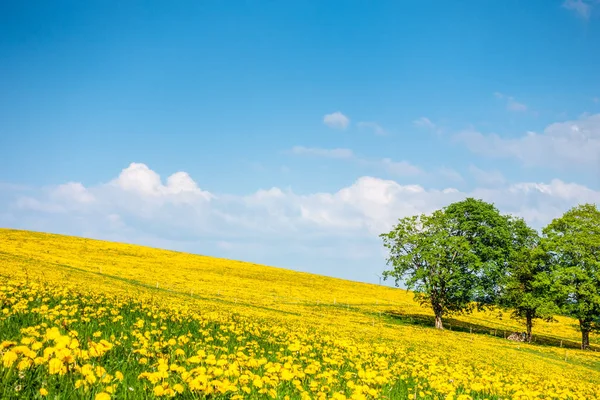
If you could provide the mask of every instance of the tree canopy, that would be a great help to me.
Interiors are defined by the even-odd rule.
[[[416,299],[422,304],[429,304],[433,309],[436,327],[443,330],[443,316],[454,313],[469,312],[473,307],[492,303],[499,292],[498,287],[500,277],[504,268],[509,246],[508,220],[499,213],[492,204],[469,198],[428,215],[424,214],[400,219],[397,225],[388,233],[382,234],[384,245],[389,251],[388,265],[393,268],[384,272],[384,278],[393,277],[397,285],[403,280],[408,288],[414,290]]]
[[[557,302],[565,313],[577,319],[582,333],[582,349],[589,348],[589,333],[600,328],[600,212],[594,204],[583,204],[569,210],[562,217],[554,219],[543,231],[545,237],[543,243],[546,252],[552,269],[552,286],[557,296]]]
[[[547,258],[540,247],[540,237],[536,231],[528,226],[523,219],[513,217],[508,221],[511,235],[511,246],[506,273],[502,281],[499,305],[510,308],[514,317],[525,321],[527,332],[527,340],[531,342],[533,322],[537,319],[550,320],[558,310],[553,300],[551,289],[551,280]]]
[[[496,302],[499,292],[499,283],[503,276],[506,268],[506,264],[511,248],[511,241],[508,217],[501,214],[493,204],[472,198],[468,198],[462,201],[451,204],[444,209],[450,219],[453,230],[453,235],[464,237],[468,242],[472,253],[477,257],[477,268],[473,269],[477,277],[477,281],[472,300],[476,302],[478,306],[492,305]]]

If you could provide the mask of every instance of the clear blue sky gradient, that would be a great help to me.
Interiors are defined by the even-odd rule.
[[[469,1],[306,1],[63,1],[41,2],[1,1],[0,6],[0,181],[39,187],[73,181],[89,186],[109,181],[131,162],[143,162],[165,177],[178,170],[186,171],[206,191],[239,195],[273,187],[291,188],[298,193],[332,192],[353,183],[358,176],[373,174],[390,179],[386,172],[336,160],[293,157],[287,152],[294,146],[351,149],[363,158],[405,160],[426,168],[450,167],[462,173],[473,163],[482,168],[499,168],[510,181],[574,179],[597,189],[600,183],[596,173],[524,169],[513,163],[474,155],[448,135],[437,137],[414,126],[412,121],[425,116],[451,133],[470,128],[514,138],[528,131],[540,131],[551,123],[600,111],[593,98],[600,96],[600,24],[595,7],[587,19],[564,7],[562,1],[537,0]],[[323,115],[340,110],[353,122],[347,131],[334,131],[323,124]],[[494,93],[500,92],[528,105],[531,112],[512,114]],[[380,137],[355,126],[358,121],[375,121],[390,133]],[[413,177],[399,177],[399,183],[417,183]]]

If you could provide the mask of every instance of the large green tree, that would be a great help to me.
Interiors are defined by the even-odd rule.
[[[475,272],[478,262],[465,238],[453,235],[449,223],[449,219],[443,210],[439,210],[430,215],[422,215],[402,218],[391,232],[381,235],[384,241],[384,246],[389,249],[390,255],[388,262],[393,268],[383,273],[384,279],[394,277],[397,285],[403,280],[407,287],[415,292],[415,299],[422,304],[431,306],[435,316],[435,327],[443,330],[443,317],[450,313],[464,311],[470,307],[476,277]]]
[[[589,338],[590,332],[600,329],[600,212],[595,204],[583,204],[568,210],[562,217],[554,219],[548,226],[543,229],[544,236],[543,245],[548,255],[552,270],[552,277],[553,287],[558,295],[559,303],[566,314],[578,319],[582,336],[581,349],[589,349]]]
[[[435,317],[435,327],[443,329],[443,317],[448,314],[471,311],[475,305],[479,306],[493,303],[499,292],[499,280],[506,263],[509,242],[508,220],[497,211],[493,205],[482,201],[469,198],[461,202],[455,203],[430,215],[422,215],[403,218],[389,233],[382,234],[384,245],[389,251],[388,265],[393,268],[384,272],[384,278],[393,277],[397,286],[402,280],[407,287],[415,292],[415,298],[422,304],[428,304],[432,307]]]
[[[445,208],[445,213],[449,217],[453,235],[465,238],[469,244],[472,252],[478,258],[478,264],[475,272],[477,276],[477,285],[474,290],[472,300],[476,302],[479,307],[496,305],[501,288],[500,283],[505,273],[512,243],[509,227],[509,218],[501,214],[493,204],[472,198],[453,203]]]
[[[553,298],[551,288],[551,279],[546,254],[540,247],[540,238],[536,230],[529,227],[523,219],[514,217],[509,220],[509,225],[511,237],[511,245],[507,268],[503,281],[499,304],[511,310],[512,316],[525,322],[527,333],[527,340],[531,341],[534,320],[538,319],[551,320],[553,316],[558,310]]]

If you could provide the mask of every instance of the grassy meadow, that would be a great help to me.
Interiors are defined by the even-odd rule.
[[[557,315],[555,322],[536,322],[532,345],[504,339],[511,332],[524,330],[522,323],[499,311],[479,312],[446,320],[447,331],[433,330],[433,314],[413,301],[411,293],[401,289],[348,281],[253,264],[131,245],[34,232],[0,229],[0,398],[97,399],[129,399],[169,397],[192,399],[559,399],[600,399],[600,338],[591,335],[592,352],[578,350],[580,339],[577,321]]]

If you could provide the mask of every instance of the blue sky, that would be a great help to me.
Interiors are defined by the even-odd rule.
[[[312,1],[176,2],[40,2],[33,6],[14,1],[0,3],[0,226],[59,232],[152,245],[271,264],[352,279],[375,282],[384,265],[378,233],[389,228],[398,217],[433,210],[470,194],[494,202],[503,211],[519,214],[538,228],[580,201],[600,202],[600,3],[594,0],[530,1],[487,2]]]

